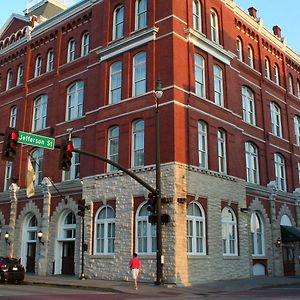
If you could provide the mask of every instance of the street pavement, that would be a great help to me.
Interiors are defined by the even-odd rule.
[[[133,286],[133,282],[121,281],[111,281],[96,279],[91,279],[81,280],[73,276],[58,275],[46,276],[42,276],[26,274],[24,284],[37,285],[59,286],[73,288],[79,288],[105,292],[120,293],[143,295],[150,295],[153,297],[175,297],[185,298],[189,297],[217,295],[226,292],[232,292],[247,291],[262,288],[268,288],[284,286],[300,285],[300,276],[286,277],[277,277],[257,276],[245,279],[221,280],[185,287],[178,286],[171,284],[156,285],[153,283],[140,282],[138,290],[135,290]]]

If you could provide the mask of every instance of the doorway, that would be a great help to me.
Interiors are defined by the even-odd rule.
[[[284,276],[295,276],[295,262],[294,251],[294,247],[290,245],[283,245],[282,248],[283,258]]]
[[[67,275],[74,275],[74,258],[75,246],[75,242],[73,241],[69,241],[67,242],[63,242],[62,249],[62,274]]]

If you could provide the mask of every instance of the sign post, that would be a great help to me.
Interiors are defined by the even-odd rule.
[[[21,131],[19,131],[18,138],[18,142],[21,143],[38,147],[49,149],[53,150],[55,146],[55,140],[56,139],[38,135]]]

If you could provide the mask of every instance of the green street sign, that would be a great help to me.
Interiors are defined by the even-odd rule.
[[[53,150],[55,145],[55,139],[53,138],[46,137],[25,132],[19,131],[18,134],[18,142],[21,143],[25,144]]]

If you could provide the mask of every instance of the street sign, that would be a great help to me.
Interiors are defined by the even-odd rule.
[[[45,148],[53,150],[55,145],[55,140],[56,139],[43,136],[37,135],[30,133],[19,131],[18,138],[18,142],[21,143],[38,147]]]

